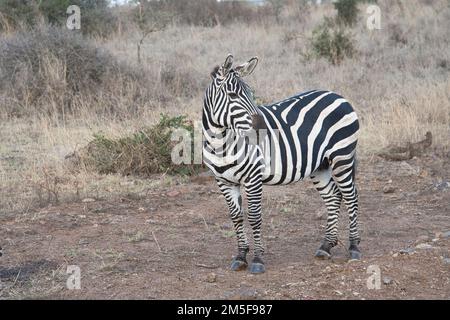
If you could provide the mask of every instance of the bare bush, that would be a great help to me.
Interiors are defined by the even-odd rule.
[[[0,43],[0,90],[2,94],[2,106],[5,113],[10,116],[21,116],[33,114],[37,112],[45,114],[73,114],[76,110],[76,102],[80,95],[95,95],[97,90],[106,88],[114,75],[118,74],[129,77],[137,76],[124,69],[113,57],[106,52],[95,47],[79,35],[66,31],[50,27],[29,32],[21,32],[11,37],[3,39]]]
[[[199,85],[192,74],[184,69],[177,68],[174,59],[168,60],[159,68],[148,70],[118,61],[116,57],[75,33],[53,27],[49,27],[28,32],[21,32],[0,40],[0,96],[1,116],[6,117],[41,116],[65,118],[86,113],[109,116],[127,117],[138,114],[153,104],[172,99],[177,95],[192,95],[193,87],[197,89]]]

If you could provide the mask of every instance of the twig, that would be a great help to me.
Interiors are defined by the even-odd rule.
[[[203,215],[201,213],[201,216],[206,227],[209,232],[209,227]]]
[[[208,269],[215,269],[219,267],[214,265],[209,265],[198,263],[200,264],[196,264],[196,266]]]
[[[160,253],[162,253],[162,251],[157,239],[153,231],[152,232],[153,239],[154,239],[156,244],[158,248]]]
[[[19,276],[21,272],[21,269],[19,269],[19,271],[17,275],[11,288],[13,288],[15,286]]]

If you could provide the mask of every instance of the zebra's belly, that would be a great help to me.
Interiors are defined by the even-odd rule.
[[[279,138],[270,142],[268,137],[262,142],[261,146],[263,157],[264,167],[262,173],[263,184],[272,185],[284,185],[303,180],[306,177],[310,175],[311,171],[314,167],[310,168],[309,171],[303,169],[302,155],[294,148],[285,141],[294,139],[291,137],[286,137],[292,133],[287,130],[283,133],[284,142]],[[301,145],[299,149],[301,151]]]

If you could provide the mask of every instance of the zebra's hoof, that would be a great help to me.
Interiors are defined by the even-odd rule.
[[[361,252],[358,250],[349,250],[350,257],[350,261],[355,260],[361,260],[361,256],[362,256]]]
[[[315,254],[315,258],[324,260],[329,259],[331,258],[331,254],[325,251],[326,250],[318,249]]]
[[[248,265],[247,261],[237,258],[235,258],[232,262],[231,266],[231,270],[234,271],[241,271],[246,269]]]
[[[352,243],[351,241],[349,249],[350,261],[355,260],[361,260],[361,256],[362,256],[360,251],[357,245],[357,243]]]
[[[265,266],[261,258],[259,257],[255,257],[252,262],[250,266],[250,273],[255,274],[260,274],[265,272]]]
[[[250,273],[255,274],[260,274],[265,272],[265,265],[262,263],[252,263],[250,267]]]

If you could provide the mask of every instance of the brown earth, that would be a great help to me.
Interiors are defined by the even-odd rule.
[[[333,260],[317,261],[312,256],[322,240],[326,218],[324,205],[309,181],[285,187],[265,187],[265,211],[263,233],[267,249],[265,258],[267,271],[262,275],[252,275],[247,272],[232,272],[228,268],[236,247],[236,243],[224,201],[213,181],[194,179],[191,183],[149,190],[145,198],[123,198],[112,201],[93,199],[15,213],[0,214],[0,236],[3,255],[0,259],[0,298],[113,299],[129,298],[158,299],[254,299],[450,299],[450,183],[450,160],[448,156],[429,155],[420,159],[415,158],[406,162],[388,162],[375,158],[362,161],[359,167],[358,179],[363,260],[358,262],[348,262],[346,256],[347,217],[345,211],[341,213],[340,236],[342,244],[335,248]],[[70,290],[66,288],[67,265],[78,265],[81,272],[81,290]],[[371,268],[379,267],[381,273],[381,288],[369,290],[367,283]]]

